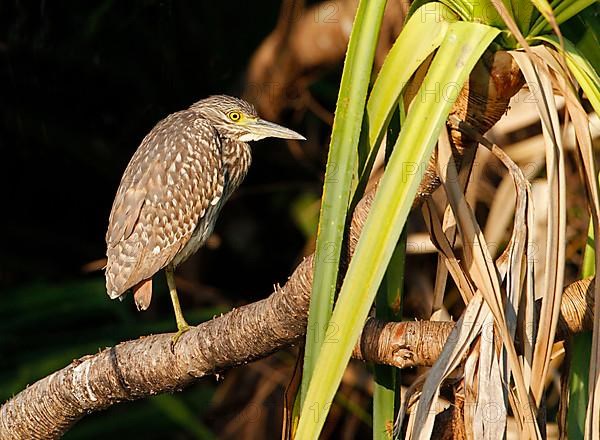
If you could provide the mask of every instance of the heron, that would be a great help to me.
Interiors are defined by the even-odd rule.
[[[225,95],[214,95],[196,102],[187,109],[171,114],[156,124],[144,138],[132,157],[122,177],[111,210],[106,238],[107,249],[106,286],[109,298],[121,298],[131,288],[138,311],[149,308],[152,296],[152,277],[164,268],[177,325],[177,332],[173,338],[173,344],[190,328],[182,313],[175,283],[175,269],[197,251],[210,236],[223,205],[245,178],[251,163],[251,151],[248,143],[269,137],[304,140],[303,136],[292,130],[260,118],[252,105],[244,100]]]

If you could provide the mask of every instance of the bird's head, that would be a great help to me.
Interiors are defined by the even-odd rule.
[[[221,136],[227,138],[244,142],[254,141],[270,137],[305,140],[303,136],[294,131],[274,123],[259,118],[254,107],[246,101],[226,95],[215,95],[197,102],[190,107],[190,110],[196,112],[213,124]]]

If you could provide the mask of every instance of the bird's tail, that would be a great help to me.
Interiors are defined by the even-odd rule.
[[[152,278],[149,278],[140,282],[135,286],[133,288],[134,299],[136,306],[139,311],[145,311],[149,306],[151,301],[152,295]]]

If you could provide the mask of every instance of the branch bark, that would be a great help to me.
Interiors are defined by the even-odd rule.
[[[283,287],[276,286],[275,290],[268,298],[239,308],[196,327],[182,335],[172,353],[171,348],[171,334],[154,335],[122,343],[98,353],[74,361],[66,367],[42,379],[13,397],[0,408],[0,439],[43,439],[58,438],[83,416],[123,401],[139,399],[155,394],[181,389],[201,377],[264,357],[295,342],[303,336],[305,331],[312,280],[313,255],[301,262]],[[358,205],[352,220],[348,251],[351,255],[374,196],[376,185]]]
[[[123,401],[139,399],[155,394],[181,389],[199,378],[261,358],[297,342],[305,333],[312,280],[313,256],[308,256],[295,270],[285,285],[279,287],[266,299],[241,307],[192,329],[181,337],[172,353],[170,348],[171,334],[154,335],[122,343],[94,355],[86,356],[35,383],[12,398],[0,408],[0,439],[47,439],[58,438],[86,414],[101,410]],[[403,367],[433,364],[455,324],[446,322],[418,322],[384,323],[368,319],[354,356],[361,359]],[[522,79],[510,60],[499,53],[483,59],[477,68],[485,79],[481,82],[472,79],[463,88],[453,110],[454,115],[469,122],[483,133],[501,117],[511,96],[521,87]],[[358,205],[354,212],[344,253],[346,262],[351,257],[376,191],[376,185]],[[419,206],[439,185],[432,159],[412,207]],[[463,138],[462,134],[452,132],[453,151],[458,164],[466,148],[475,148],[476,142]],[[273,71],[250,67],[250,84],[258,85],[269,82]],[[282,43],[265,42],[267,52],[294,39],[288,35]],[[342,43],[335,51],[334,58],[343,56]],[[282,84],[293,84],[298,78],[291,77]],[[332,26],[332,32],[341,33],[340,27]],[[313,60],[306,65],[322,64]],[[291,70],[282,69],[284,77]],[[263,60],[258,64],[273,65]],[[583,310],[575,307],[575,315]],[[261,59],[259,49],[256,59]]]
[[[171,349],[171,334],[154,335],[126,342],[74,361],[66,367],[40,380],[13,397],[0,408],[0,439],[57,439],[82,417],[124,401],[139,399],[160,393],[182,389],[199,378],[256,360],[295,343],[304,336],[307,318],[312,278],[312,254],[298,266],[284,286],[276,286],[275,291],[266,299],[246,305],[191,329],[181,337],[173,353]],[[403,368],[413,366],[431,366],[437,357],[454,326],[451,322],[414,322],[384,323],[370,318],[366,324],[359,343],[353,352],[356,358]],[[587,278],[566,289],[562,307],[565,331],[580,331],[584,328],[591,328],[593,304],[593,281]],[[353,252],[375,193],[376,187],[367,193],[357,207],[353,216],[348,239],[348,256]]]

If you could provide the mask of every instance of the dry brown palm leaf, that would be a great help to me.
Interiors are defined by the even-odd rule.
[[[453,247],[443,230],[442,223],[432,202],[428,200],[423,206],[423,212],[425,220],[431,235],[431,239],[438,249],[441,257],[446,268],[452,276],[457,286],[465,304],[468,304],[475,293],[475,289],[470,279],[465,274],[459,263],[459,259],[455,253]]]
[[[506,274],[507,284],[507,323],[513,339],[517,328],[517,312],[521,304],[524,308],[521,314],[526,321],[521,326],[522,333],[521,337],[525,342],[524,347],[525,361],[523,368],[525,375],[525,383],[529,387],[530,369],[532,358],[533,335],[524,329],[534,329],[534,310],[533,303],[535,299],[533,287],[534,275],[535,247],[532,242],[533,218],[533,201],[530,184],[521,170],[503,150],[478,133],[466,123],[451,118],[451,122],[455,124],[474,139],[491,151],[509,171],[508,175],[516,192],[516,198],[513,231],[509,244],[505,252],[508,259],[509,268]],[[503,267],[499,266],[499,273],[503,275]],[[525,297],[520,293],[525,287]],[[504,379],[508,384],[508,378]]]
[[[443,164],[440,168],[440,174],[446,188],[453,186],[448,192],[451,203],[455,212],[462,210],[458,217],[459,227],[462,235],[467,229],[468,239],[463,236],[463,243],[468,243],[471,249],[465,249],[467,264],[467,270],[474,280],[479,277],[480,286],[486,288],[485,284],[480,282],[487,276],[481,270],[494,271],[494,276],[499,277],[495,267],[486,264],[484,258],[491,259],[486,250],[480,251],[476,247],[471,244],[477,242],[485,246],[485,242],[464,199],[461,190],[456,183],[456,172],[453,168],[449,154],[442,151],[439,152],[440,161],[446,156],[446,169],[450,169],[447,175],[444,173]],[[435,404],[441,380],[453,369],[454,362],[462,358],[468,349],[470,345],[462,345],[462,350],[456,351],[456,345],[452,347],[451,341],[445,349],[447,357],[451,353],[450,359],[443,358],[432,370],[423,389],[423,394],[420,401],[414,425],[413,435],[417,436],[428,434],[433,422],[430,414],[428,415],[431,409]],[[511,242],[508,253],[505,252],[501,265],[503,269],[499,272],[506,273],[507,262],[510,261],[514,267],[515,261],[521,262],[525,259],[524,250],[525,237],[521,231],[527,230],[525,223],[527,202],[528,197],[520,197],[519,208],[521,222],[524,226],[515,227],[514,236]],[[497,367],[498,363],[495,352],[492,352],[492,345],[488,344],[485,348],[487,352],[483,362],[479,370],[487,384],[491,385],[500,383],[500,376],[496,377],[494,372],[496,371],[489,361],[491,359],[495,359]],[[498,295],[494,298],[496,309],[501,310],[502,301],[499,294],[499,278],[496,278]],[[492,399],[497,402],[504,401],[502,394],[502,387],[495,388],[499,393],[492,393]],[[438,228],[432,228],[434,241],[439,242],[444,240],[439,240],[439,225]],[[476,326],[481,327],[487,318],[481,316],[483,321],[472,323],[470,319],[470,326]],[[521,173],[521,179],[517,186],[522,187],[525,181],[525,188],[523,191],[528,192],[526,182]],[[514,329],[516,325],[516,314],[514,312],[511,327]],[[486,432],[495,432],[499,425],[487,427],[493,431]],[[488,402],[482,402],[479,411],[486,406]],[[520,292],[520,283],[515,283],[516,290]],[[460,222],[471,221],[471,225],[466,226]],[[474,333],[468,332],[473,339],[478,333],[478,331]],[[436,216],[432,216],[433,210],[429,210],[429,215],[432,220]],[[494,280],[488,280],[488,286],[494,284]],[[505,335],[509,335],[512,333],[506,328]],[[517,359],[513,347],[513,351],[514,355],[513,360]],[[519,169],[512,163],[514,174],[514,169]],[[515,412],[519,413],[519,408],[515,408]],[[429,221],[434,226],[436,222]],[[525,389],[523,382],[521,389]],[[452,272],[460,272],[460,270],[455,270]],[[424,426],[424,431],[419,427]],[[449,255],[448,250],[444,254]],[[506,320],[503,325],[506,327]],[[453,353],[448,352],[454,349]],[[445,144],[440,141],[440,145]],[[476,236],[478,230],[479,237]],[[516,378],[517,383],[520,378]]]
[[[408,438],[425,439],[430,438],[435,417],[435,408],[437,404],[440,386],[444,380],[460,363],[481,331],[486,317],[489,313],[489,309],[485,306],[481,294],[476,294],[471,300],[461,318],[456,324],[446,343],[442,352],[436,363],[429,372],[422,388],[416,412],[410,414],[415,418]],[[400,418],[400,426],[403,419]]]
[[[472,429],[474,439],[488,438],[493,439],[498,439],[502,438],[506,429],[506,420],[507,412],[505,402],[503,380],[500,369],[501,360],[496,350],[496,333],[493,318],[490,313],[485,322],[479,351],[478,374],[478,386],[480,391],[477,395],[475,406]]]
[[[431,320],[438,320],[442,317],[444,295],[446,288],[448,269],[445,262],[447,259],[447,255],[439,255],[436,273],[434,293],[432,307],[432,313]],[[462,191],[465,192],[472,173],[476,154],[476,149],[470,149],[465,151],[463,158],[463,167],[459,176],[459,184]],[[447,237],[451,248],[455,246],[457,237],[456,222],[453,216],[452,211],[448,205],[446,198],[442,204],[446,205],[442,229]],[[433,202],[430,200],[424,213],[427,214],[428,210],[434,209]],[[472,286],[470,286],[468,297],[462,296],[467,304],[468,298],[472,296]],[[461,276],[461,274],[456,272],[454,277]],[[462,295],[462,289],[459,290]],[[430,217],[426,214],[426,218]]]
[[[440,174],[457,220],[462,239],[465,259],[465,265],[472,279],[481,292],[494,317],[494,321],[507,353],[508,361],[504,368],[508,368],[512,371],[515,381],[517,394],[522,404],[512,408],[514,412],[522,420],[530,419],[534,406],[528,405],[529,401],[527,389],[510,332],[504,307],[504,301],[500,287],[500,273],[505,272],[503,260],[498,267],[494,266],[484,237],[474,217],[473,213],[467,204],[463,194],[459,191],[454,182],[456,172],[449,153],[445,153],[444,160],[440,160],[439,169]],[[536,436],[537,425],[525,425],[531,437]],[[505,377],[507,372],[502,372]],[[504,255],[508,256],[505,251]]]
[[[566,207],[566,198],[564,158],[559,118],[557,113],[549,70],[546,64],[532,61],[529,56],[521,52],[512,52],[513,56],[519,65],[525,77],[530,84],[536,84],[534,93],[546,143],[546,166],[549,194],[547,242],[545,267],[546,275],[543,290],[546,294],[542,303],[532,368],[532,392],[537,406],[541,404],[544,388],[544,379],[548,372],[553,342],[559,315],[565,264]]]
[[[561,91],[564,97],[568,114],[571,117],[576,138],[577,149],[582,165],[587,198],[591,221],[595,237],[600,237],[600,223],[599,219],[600,207],[597,171],[595,166],[589,118],[571,85],[566,81],[567,75],[561,63],[562,58],[554,49],[541,46],[535,48],[535,51],[552,70],[552,81]],[[596,427],[600,426],[600,368],[598,364],[600,357],[600,324],[595,322],[594,327],[589,380],[590,387],[589,392],[590,399],[588,404],[586,420],[586,435],[598,434]],[[596,308],[600,299],[600,282],[595,288]],[[594,240],[596,255],[600,255],[600,240]],[[600,273],[600,259],[596,257],[596,273]]]

